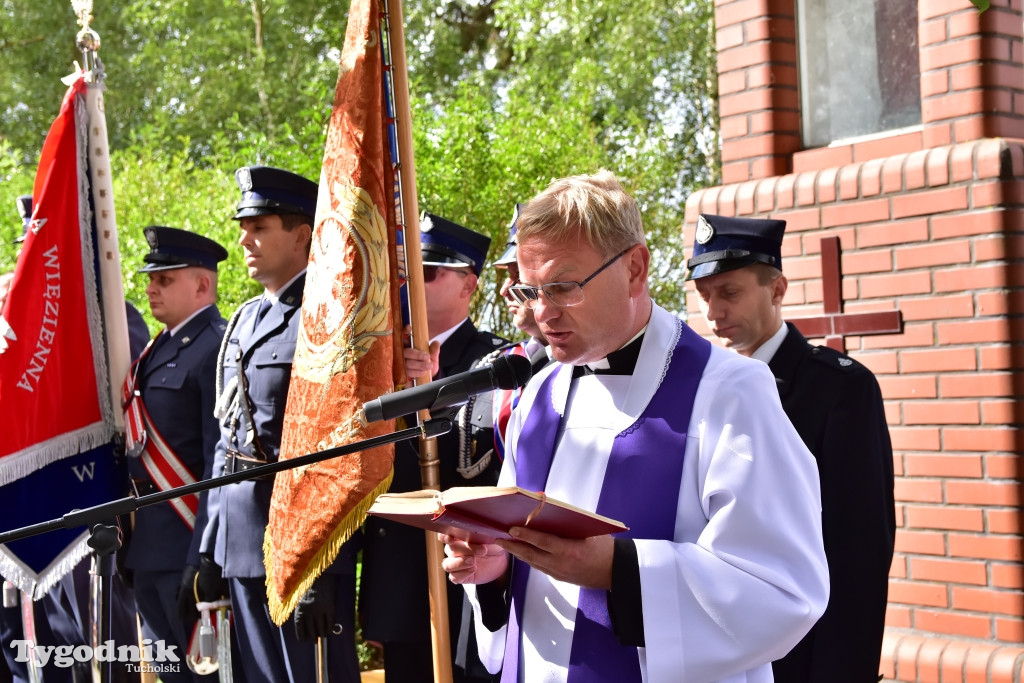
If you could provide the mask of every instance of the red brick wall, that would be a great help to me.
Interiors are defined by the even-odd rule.
[[[822,313],[820,239],[830,234],[841,237],[845,312],[901,310],[906,325],[902,334],[847,338],[848,352],[876,372],[882,388],[894,448],[898,529],[882,665],[886,678],[904,681],[1013,681],[1024,671],[1024,541],[1022,537],[1022,438],[1024,375],[1024,70],[1022,0],[993,0],[993,8],[979,16],[967,0],[923,0],[919,2],[922,120],[921,128],[820,149],[800,150],[794,0],[717,0],[723,158],[723,185],[694,193],[687,201],[685,243],[690,246],[699,213],[774,217],[788,220],[782,258],[790,285],[784,309],[788,318]],[[691,287],[687,300],[690,325],[707,333]]]

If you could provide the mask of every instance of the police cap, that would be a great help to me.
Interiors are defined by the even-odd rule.
[[[264,166],[246,166],[238,169],[235,174],[237,183],[242,193],[234,219],[270,214],[305,214],[312,218],[315,214],[318,190],[318,185],[302,176],[282,169]]]
[[[728,217],[705,214],[701,214],[698,219],[692,256],[687,263],[691,280],[740,268],[756,263],[764,263],[781,270],[781,246],[786,224],[784,220]]]
[[[226,249],[216,242],[206,237],[183,229],[161,226],[149,226],[143,229],[151,251],[144,256],[145,265],[137,272],[144,273],[192,267],[202,267],[216,272],[218,262],[225,260],[228,255]]]
[[[517,230],[516,225],[520,214],[526,203],[517,203],[514,208],[514,214],[511,222],[509,225],[509,234],[505,249],[501,255],[493,262],[495,267],[501,269],[507,269],[509,265],[516,262],[517,258],[517,239],[516,234]]]
[[[490,237],[473,231],[453,222],[430,213],[424,213],[420,220],[420,233],[423,265],[458,267],[470,267],[477,276],[481,274],[485,258],[491,241]]]

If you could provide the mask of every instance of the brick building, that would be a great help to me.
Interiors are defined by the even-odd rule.
[[[902,332],[846,335],[831,339],[876,373],[884,395],[895,457],[897,530],[882,664],[886,680],[1019,682],[1024,666],[1024,592],[1021,437],[1024,351],[1024,27],[1022,0],[997,0],[981,15],[964,0],[715,0],[724,185],[695,192],[686,203],[686,245],[691,245],[698,213],[783,218],[788,224],[782,255],[790,285],[783,314],[790,319],[828,312],[829,260],[821,257],[823,238],[837,237],[842,251],[837,293],[843,313],[900,312]],[[707,333],[691,286],[688,292],[689,324]],[[849,54],[833,45],[849,41]]]

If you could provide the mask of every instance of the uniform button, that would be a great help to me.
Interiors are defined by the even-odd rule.
[[[385,537],[387,533],[386,529],[383,528],[379,528],[377,532],[379,537]]]
[[[272,354],[272,358],[276,359],[277,358],[277,354],[276,352]]]

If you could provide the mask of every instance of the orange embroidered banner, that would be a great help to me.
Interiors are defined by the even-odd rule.
[[[361,404],[389,391],[402,377],[396,377],[400,331],[396,229],[395,212],[395,173],[388,144],[383,65],[380,40],[381,20],[378,0],[352,0],[319,185],[317,209],[299,331],[284,422],[280,459],[288,459],[394,431],[392,421],[367,425],[362,421]],[[264,548],[271,616],[279,625],[288,618],[301,595],[336,558],[341,546],[359,528],[372,501],[390,485],[394,447],[386,446],[278,474],[275,482]]]

